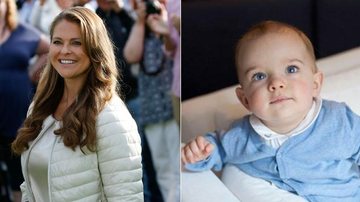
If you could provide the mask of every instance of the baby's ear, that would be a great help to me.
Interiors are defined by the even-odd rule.
[[[314,74],[314,80],[313,93],[313,97],[318,97],[320,94],[321,89],[323,81],[323,73],[320,71],[319,71]]]
[[[250,111],[249,108],[249,103],[245,95],[245,94],[244,90],[242,86],[240,86],[235,89],[235,90],[237,97],[242,104],[243,104],[246,109]]]

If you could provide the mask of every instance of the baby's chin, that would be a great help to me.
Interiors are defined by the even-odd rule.
[[[307,113],[304,114],[299,112],[295,114],[283,114],[275,116],[265,117],[258,117],[262,122],[263,124],[275,132],[280,133],[286,133],[296,128],[301,122],[305,117]]]

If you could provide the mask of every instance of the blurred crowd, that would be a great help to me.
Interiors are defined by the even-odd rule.
[[[52,21],[62,10],[74,6],[83,6],[90,9],[102,18],[115,47],[118,69],[121,73],[119,87],[122,97],[137,123],[142,142],[144,197],[145,201],[155,201],[176,202],[180,201],[179,116],[180,96],[180,26],[181,22],[180,5],[180,0],[16,0],[0,0],[0,137],[0,201],[21,201],[20,185],[23,181],[19,157],[12,155],[10,145],[15,138],[18,129],[25,118],[40,76],[42,68],[47,61],[47,53],[52,41],[49,37],[49,28]]]

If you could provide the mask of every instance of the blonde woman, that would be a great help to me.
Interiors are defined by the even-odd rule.
[[[21,155],[23,172],[25,180],[21,187],[24,201],[143,201],[142,185],[141,146],[136,124],[116,91],[117,83],[117,77],[116,64],[112,45],[102,21],[95,13],[88,9],[79,7],[73,7],[65,10],[56,17],[50,28],[51,43],[49,53],[49,60],[40,79],[38,88],[23,127],[19,130],[17,138],[12,145],[14,152]]]

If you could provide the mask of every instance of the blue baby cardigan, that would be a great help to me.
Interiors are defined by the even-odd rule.
[[[244,172],[255,177],[270,181],[280,188],[297,194],[305,198],[310,201],[339,202],[360,202],[360,173],[359,169],[360,143],[360,117],[353,112],[345,104],[327,100],[323,100],[322,106],[319,114],[316,120],[307,130],[296,136],[291,137],[277,149],[271,147],[265,144],[251,126],[249,122],[249,116],[246,116],[233,124],[230,130],[220,137],[214,134],[206,134],[207,139],[217,146],[208,158],[194,164],[188,164],[184,166],[189,170],[198,171],[207,170],[212,168],[219,170],[227,163],[235,165]]]

